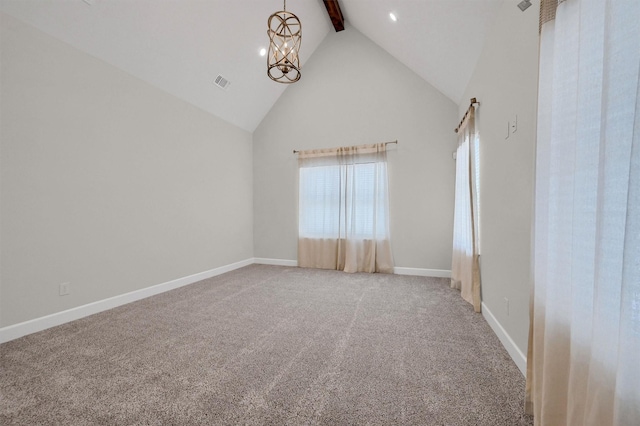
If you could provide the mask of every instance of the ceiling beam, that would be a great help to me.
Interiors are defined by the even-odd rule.
[[[323,0],[329,16],[334,27],[336,32],[341,31],[345,29],[344,23],[344,19],[339,5],[338,0]]]

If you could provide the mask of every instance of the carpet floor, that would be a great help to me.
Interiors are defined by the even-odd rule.
[[[346,274],[341,272],[259,265],[250,266],[0,345],[0,424],[128,425],[255,424],[294,425],[327,424],[506,425],[531,425],[533,420],[523,413],[524,379],[482,316],[476,313],[444,279],[376,274]]]

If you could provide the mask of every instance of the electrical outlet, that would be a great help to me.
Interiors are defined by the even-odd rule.
[[[69,295],[70,293],[70,283],[68,282],[64,282],[66,283],[61,283],[59,286],[59,294],[60,296]]]
[[[506,296],[504,299],[505,312],[508,317],[509,315],[509,300]]]

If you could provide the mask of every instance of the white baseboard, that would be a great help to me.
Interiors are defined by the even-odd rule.
[[[428,269],[418,268],[398,267],[394,267],[394,273],[401,275],[419,276],[432,277],[436,277],[451,278],[451,270]]]
[[[278,259],[262,258],[254,258],[252,262],[258,264],[271,265],[282,266],[297,267],[297,260]]]
[[[72,321],[113,308],[168,291],[228,272],[254,263],[254,259],[250,258],[245,260],[167,282],[87,304],[24,322],[0,328],[0,343],[2,343]]]
[[[394,267],[394,273],[401,275],[423,276],[430,277],[438,277],[451,278],[451,271],[449,270],[426,269],[420,268]],[[254,258],[254,263],[258,264],[282,266],[297,267],[297,260],[280,259],[262,258]]]
[[[482,314],[509,354],[525,378],[526,376],[526,368],[527,360],[525,354],[520,350],[512,339],[488,308],[484,302],[482,304]]]

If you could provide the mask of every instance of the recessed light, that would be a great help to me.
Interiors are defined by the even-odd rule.
[[[392,21],[396,22],[397,20],[397,18],[395,14],[393,13],[389,13],[389,16]]]
[[[265,56],[266,54],[266,50],[267,49],[264,48],[260,49],[260,53],[259,51],[260,56]]]

